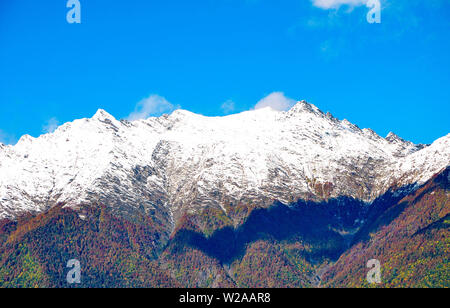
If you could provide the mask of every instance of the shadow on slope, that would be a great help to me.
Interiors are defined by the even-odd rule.
[[[378,231],[381,227],[390,225],[393,222],[407,209],[417,204],[426,196],[433,192],[437,188],[448,189],[449,185],[450,167],[447,167],[444,171],[434,176],[431,180],[419,187],[414,184],[403,187],[399,190],[395,191],[390,190],[382,196],[376,199],[371,206],[365,218],[365,223],[355,236],[352,242],[352,246],[360,242],[364,242],[370,239],[370,234]]]
[[[450,202],[449,198],[450,180],[450,166],[446,170],[436,175],[425,184],[412,191],[398,202],[393,204],[385,203],[374,204],[369,212],[367,222],[355,237],[353,244],[325,274],[323,278],[326,287],[370,287],[366,280],[367,269],[366,264],[369,259],[378,259],[382,266],[382,283],[377,287],[403,287],[414,288],[433,287],[447,288],[449,284],[449,268]]]
[[[412,184],[396,189],[391,189],[374,201],[370,205],[360,200],[347,197],[341,197],[321,202],[317,202],[300,200],[289,206],[276,202],[273,207],[253,210],[243,224],[236,228],[229,226],[217,230],[210,236],[205,235],[195,227],[182,225],[169,242],[167,246],[173,253],[178,253],[186,246],[197,249],[225,264],[230,264],[234,261],[243,257],[249,245],[260,240],[269,240],[306,243],[312,248],[303,252],[303,257],[308,260],[316,260],[326,258],[336,260],[348,249],[352,246],[370,239],[370,234],[383,226],[388,225],[397,219],[411,204],[407,196],[412,196],[419,191],[419,195],[414,197],[416,203],[434,188]],[[437,177],[434,180],[444,186],[448,185],[449,167]]]
[[[217,259],[224,264],[229,264],[245,255],[247,247],[252,243],[265,239],[269,240],[295,242],[303,242],[312,248],[303,252],[303,257],[308,260],[313,260],[324,258],[337,259],[347,248],[346,234],[359,227],[360,218],[364,213],[366,206],[365,202],[346,197],[321,202],[299,201],[289,206],[277,202],[270,208],[253,210],[244,223],[237,228],[229,226],[215,231],[211,236],[207,237],[201,232],[188,226],[183,226],[176,233],[168,244],[171,253],[180,253],[185,246],[198,249],[208,255]]]

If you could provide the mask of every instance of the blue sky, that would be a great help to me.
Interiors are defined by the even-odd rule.
[[[266,96],[285,103],[305,99],[341,119],[346,118],[361,127],[369,127],[384,136],[391,130],[402,137],[418,143],[429,143],[449,133],[450,89],[450,2],[445,0],[382,0],[382,24],[369,24],[366,19],[368,8],[362,5],[365,0],[173,0],[155,1],[129,0],[125,1],[81,0],[81,24],[69,24],[66,20],[66,1],[4,0],[0,2],[0,141],[14,144],[23,133],[35,136],[54,129],[56,125],[78,118],[91,117],[97,109],[103,108],[118,118],[136,118],[168,111],[178,107],[206,115],[222,115],[251,109]]]

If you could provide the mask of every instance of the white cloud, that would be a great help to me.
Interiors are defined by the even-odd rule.
[[[42,129],[44,133],[52,133],[57,129],[59,125],[59,121],[54,117],[50,119],[49,119],[47,123],[44,125]]]
[[[6,144],[6,135],[1,129],[0,132],[0,143]]]
[[[232,100],[228,100],[222,104],[221,107],[222,111],[226,114],[233,113],[231,112],[235,111],[235,104]]]
[[[164,98],[158,95],[152,95],[144,99],[137,104],[134,111],[128,116],[128,120],[133,121],[133,120],[146,119],[152,116],[157,116],[174,111],[177,107],[173,105]]]
[[[365,5],[369,1],[367,0],[312,0],[314,6],[324,9],[334,9],[338,8],[343,5],[354,6],[358,6]]]
[[[259,109],[263,108],[270,107],[275,110],[280,111],[286,111],[293,107],[296,104],[296,100],[286,97],[283,92],[274,92],[272,93],[261,100],[256,104],[255,109]]]
[[[17,143],[17,141],[15,137],[1,130],[0,131],[0,143],[4,144],[9,145]]]

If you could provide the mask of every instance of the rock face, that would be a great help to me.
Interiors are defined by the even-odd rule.
[[[75,209],[86,203],[106,204],[119,215],[132,215],[137,212],[148,214],[173,227],[181,216],[208,207],[220,209],[227,213],[234,205],[245,202],[255,202],[268,206],[276,200],[286,204],[301,199],[318,201],[341,197],[350,197],[369,203],[393,187],[422,184],[450,164],[450,133],[429,146],[415,145],[391,133],[384,139],[370,129],[361,129],[346,120],[341,121],[303,101],[297,103],[290,111],[280,112],[266,108],[224,117],[206,117],[181,110],[160,117],[134,121],[119,121],[101,109],[93,117],[64,124],[53,133],[34,138],[25,135],[15,146],[0,146],[0,218],[14,218],[25,212],[39,213],[60,202]]]

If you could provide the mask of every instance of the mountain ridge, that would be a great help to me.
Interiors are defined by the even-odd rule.
[[[179,109],[171,114],[136,121],[118,120],[100,108],[92,118],[77,120],[62,125],[53,133],[34,138],[25,134],[15,146],[0,147],[0,218],[12,218],[20,213],[45,211],[52,204],[63,203],[75,208],[84,203],[107,201],[118,208],[118,212],[131,214],[137,210],[157,214],[161,220],[172,224],[186,212],[193,212],[206,206],[218,208],[227,213],[232,204],[256,199],[267,206],[277,200],[286,204],[299,199],[311,198],[319,200],[341,196],[347,196],[370,202],[394,185],[399,187],[414,183],[421,184],[449,165],[449,150],[450,134],[438,140],[429,146],[415,145],[393,134],[383,138],[370,129],[362,129],[346,120],[341,121],[305,101],[300,101],[287,112],[278,112],[269,107],[223,117],[207,117]]]

